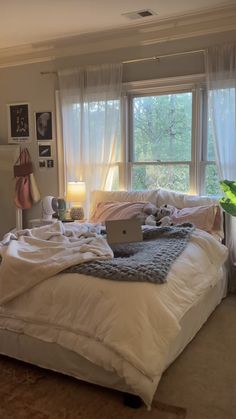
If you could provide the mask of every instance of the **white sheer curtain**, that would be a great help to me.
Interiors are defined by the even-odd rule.
[[[118,144],[120,137],[120,104],[122,84],[122,64],[105,64],[97,66],[90,66],[65,70],[59,72],[59,82],[62,114],[63,136],[65,159],[65,172],[67,181],[77,181],[82,180],[86,182],[87,198],[87,211],[89,207],[89,192],[95,189],[110,189],[112,182],[112,175],[114,174],[115,164],[119,159],[119,149]]]
[[[226,179],[236,181],[236,44],[225,44],[209,48],[206,53],[206,66],[207,76],[208,98],[209,113],[215,147],[216,161],[220,180]],[[230,251],[230,255],[231,269],[236,259],[236,217],[227,217],[227,241]]]

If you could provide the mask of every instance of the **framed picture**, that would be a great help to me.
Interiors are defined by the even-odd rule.
[[[17,143],[30,140],[30,134],[29,111],[29,103],[22,103],[20,104],[11,104],[7,105],[8,111],[8,143],[16,144]]]
[[[46,162],[48,161],[41,159],[39,159],[39,168],[46,168]]]
[[[35,112],[35,125],[36,139],[39,141],[47,140],[46,141],[54,139],[53,138],[53,129],[52,116],[52,112],[48,111],[50,112]]]
[[[48,159],[47,162],[47,168],[53,168],[54,166],[54,160],[52,159]]]
[[[40,143],[39,148],[39,157],[43,158],[47,157],[51,157],[51,145],[41,145]]]

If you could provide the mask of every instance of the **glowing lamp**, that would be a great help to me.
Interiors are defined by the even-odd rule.
[[[86,192],[85,183],[81,181],[77,182],[68,182],[67,185],[67,194],[66,196],[67,200],[72,206],[70,210],[70,215],[72,219],[76,220],[80,220],[84,218],[84,215],[83,204],[85,200],[86,196]]]

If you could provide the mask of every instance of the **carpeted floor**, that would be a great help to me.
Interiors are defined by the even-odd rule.
[[[123,396],[121,393],[85,383],[63,375],[48,371],[5,357],[0,356],[0,419],[123,419],[185,419],[186,413],[185,409],[164,403],[158,402],[154,402],[152,410],[148,411],[144,406],[138,409],[132,409],[123,405]]]
[[[194,339],[177,359],[164,374],[157,390],[156,396],[156,400],[185,407],[187,411],[186,419],[232,419],[236,418],[236,295],[233,295],[223,300]]]
[[[0,419],[234,419],[236,415],[236,296],[232,295],[223,301],[197,335],[180,356],[169,368],[164,374],[157,391],[152,409],[150,413],[143,407],[137,410],[128,408],[123,405],[123,397],[121,393],[85,383],[65,376],[35,367],[4,357],[0,357]]]

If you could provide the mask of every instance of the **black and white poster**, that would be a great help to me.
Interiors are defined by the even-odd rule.
[[[46,141],[54,139],[53,138],[53,131],[52,116],[52,112],[35,112],[35,123],[36,139],[39,141],[47,140]]]
[[[11,104],[7,105],[8,107],[8,143],[17,143],[30,140],[29,116],[29,103],[23,103],[21,104]]]

